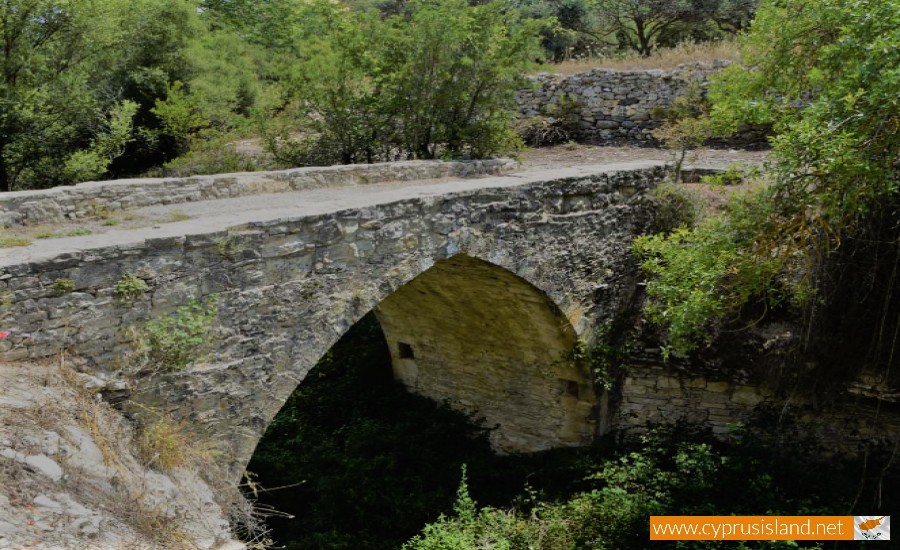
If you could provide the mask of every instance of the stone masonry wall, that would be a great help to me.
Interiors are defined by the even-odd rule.
[[[455,403],[458,409],[481,418],[484,426],[502,425],[505,429],[491,430],[489,436],[493,449],[510,452],[537,451],[557,447],[590,444],[597,432],[597,401],[589,368],[573,360],[577,336],[571,324],[542,292],[505,269],[460,254],[439,262],[377,305],[376,313],[391,353],[395,377],[413,392],[439,402]]]
[[[900,434],[900,395],[872,395],[873,382],[861,379],[825,403],[816,403],[801,394],[794,396],[777,395],[772,390],[727,371],[704,372],[683,365],[679,366],[658,362],[633,364],[629,369],[616,393],[612,428],[629,430],[639,429],[649,423],[669,423],[682,420],[707,426],[717,435],[726,436],[737,426],[748,421],[759,408],[776,411],[776,416],[797,421],[806,434],[813,435],[836,451],[858,452],[860,445],[880,444],[895,445]]]
[[[533,77],[534,88],[521,90],[518,99],[521,116],[550,115],[560,119],[570,114],[575,120],[581,136],[604,142],[636,142],[649,144],[655,142],[650,132],[660,124],[659,113],[671,104],[674,98],[684,93],[691,82],[704,83],[707,75],[724,67],[727,62],[719,62],[712,64],[700,64],[682,65],[673,70],[620,71],[601,69],[566,76],[546,74]]]
[[[32,225],[95,217],[123,209],[252,195],[267,192],[299,191],[324,187],[333,187],[393,181],[404,181],[451,177],[469,177],[483,175],[498,175],[513,169],[517,163],[508,159],[491,159],[475,161],[418,161],[325,167],[309,167],[284,170],[226,174],[177,178],[148,178],[82,183],[74,186],[60,187],[47,190],[25,191],[0,194],[0,226]]]
[[[685,93],[691,83],[696,82],[704,89],[709,75],[724,68],[729,62],[719,61],[710,64],[698,63],[681,65],[672,70],[621,71],[601,69],[570,75],[541,74],[532,78],[534,86],[520,91],[518,97],[519,110],[522,117],[549,116],[577,128],[575,138],[610,144],[617,143],[631,143],[643,145],[658,145],[651,132],[661,124],[660,116],[676,97]],[[736,135],[711,141],[709,145],[720,146],[758,147],[765,145],[768,127],[742,126]]]
[[[229,445],[228,455],[237,471],[248,460],[265,428],[308,371],[351,325],[401,287],[441,260],[461,254],[504,268],[535,287],[556,305],[580,337],[590,340],[594,327],[611,316],[632,296],[636,281],[630,253],[630,240],[649,225],[651,212],[645,192],[664,178],[664,167],[651,164],[643,168],[616,169],[501,188],[485,188],[297,218],[263,221],[220,232],[145,240],[124,245],[80,250],[22,264],[0,263],[0,326],[14,334],[0,343],[0,360],[48,357],[61,351],[90,359],[90,373],[126,387],[135,399],[189,420],[210,437]],[[113,367],[131,348],[129,331],[196,298],[214,298],[219,309],[213,347],[206,360],[182,370],[140,378]],[[150,290],[132,301],[119,296],[114,288],[124,274],[133,274],[147,282]],[[54,289],[56,279],[69,279],[75,288],[69,293]],[[458,322],[481,322],[463,317]]]
[[[84,368],[103,387],[128,393],[139,403],[188,419],[203,434],[226,446],[226,457],[236,473],[247,462],[271,419],[317,361],[364,314],[380,307],[401,379],[423,393],[504,402],[513,397],[542,410],[483,408],[493,423],[528,426],[503,415],[549,416],[539,433],[505,434],[500,441],[540,440],[552,431],[561,445],[586,441],[588,426],[634,428],[655,420],[674,421],[680,418],[704,422],[724,434],[729,424],[744,421],[756,405],[791,406],[832,441],[857,442],[900,433],[900,414],[896,402],[851,391],[828,410],[768,394],[760,386],[727,372],[697,372],[653,360],[635,365],[609,395],[592,395],[588,375],[553,363],[575,338],[591,343],[596,330],[632,302],[640,279],[630,248],[632,238],[649,227],[654,209],[645,193],[664,178],[663,166],[650,164],[623,169],[610,169],[504,187],[488,187],[294,218],[259,221],[221,231],[143,240],[129,244],[82,249],[21,263],[0,256],[0,326],[13,334],[0,342],[0,361],[45,358],[61,352],[87,359]],[[194,299],[211,299],[219,306],[211,348],[204,360],[180,370],[145,374],[117,368],[132,348],[132,331]],[[484,381],[440,379],[440,372],[424,373],[454,354],[466,360],[488,357]],[[492,267],[477,274],[486,284],[474,284],[465,269],[404,287],[436,266],[464,267],[473,263]],[[125,274],[137,276],[149,285],[147,292],[131,300],[118,295],[115,287]],[[509,331],[521,331],[520,338],[549,342],[538,347],[502,337]],[[521,366],[536,364],[535,384],[525,383]],[[404,298],[403,288],[432,295],[420,302]],[[431,304],[444,300],[444,308],[433,312],[447,319],[426,319]],[[441,331],[457,325],[453,337],[439,338]],[[538,325],[514,328],[530,316]],[[455,368],[454,372],[474,377],[472,369]],[[60,279],[72,281],[62,289],[53,283]],[[409,354],[400,354],[400,342],[409,345]],[[453,392],[477,385],[477,392]],[[451,296],[463,299],[458,305],[445,299]]]

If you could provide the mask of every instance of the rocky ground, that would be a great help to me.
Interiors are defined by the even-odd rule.
[[[84,388],[92,381],[55,361],[46,363],[0,364],[0,549],[29,549],[130,550],[162,548],[236,550],[246,546],[231,539],[229,525],[209,486],[191,468],[180,468],[164,474],[149,468],[137,449],[132,427],[118,412]]]

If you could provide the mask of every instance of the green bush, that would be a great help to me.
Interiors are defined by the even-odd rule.
[[[511,125],[516,109],[515,92],[524,83],[522,73],[537,54],[539,21],[526,21],[500,0],[473,5],[463,0],[414,0],[401,15],[382,17],[378,13],[346,10],[338,4],[322,1],[308,3],[298,41],[301,58],[291,66],[285,89],[286,105],[277,121],[263,123],[269,149],[278,159],[295,164],[357,163],[402,158],[482,157],[519,144]]]
[[[468,550],[474,548],[565,550],[581,549],[618,550],[647,548],[650,515],[750,515],[754,514],[815,515],[845,514],[858,503],[880,494],[879,484],[894,487],[899,482],[895,469],[880,480],[870,479],[860,483],[856,461],[823,455],[821,446],[789,419],[778,418],[780,411],[762,411],[748,427],[736,427],[729,443],[714,439],[710,433],[690,425],[657,425],[640,437],[627,438],[624,445],[611,455],[601,455],[594,449],[595,460],[585,469],[571,471],[570,475],[586,476],[593,488],[556,500],[533,493],[513,509],[478,508],[469,496],[464,475],[452,516],[438,518],[404,546],[404,550]],[[744,541],[738,548],[783,549],[800,547],[795,541]],[[719,548],[721,541],[655,544],[663,548]],[[891,464],[890,449],[869,450],[869,459],[884,465]],[[891,503],[882,500],[878,510],[890,510]],[[821,468],[827,468],[829,476],[820,476]],[[810,547],[820,547],[813,542],[801,544]]]
[[[52,287],[56,292],[61,293],[66,293],[74,291],[75,287],[74,283],[71,279],[65,278],[58,278],[53,282]]]
[[[896,220],[881,213],[900,202],[900,169],[896,161],[900,152],[900,111],[897,107],[899,50],[891,46],[900,40],[900,13],[894,0],[862,0],[858,2],[791,0],[764,2],[744,43],[743,65],[733,65],[712,79],[709,96],[713,104],[709,122],[720,132],[737,130],[741,124],[773,124],[775,133],[770,185],[731,204],[721,218],[702,223],[698,228],[638,240],[638,251],[645,256],[644,267],[652,277],[648,285],[647,315],[667,329],[673,348],[683,351],[709,340],[714,328],[736,318],[751,300],[761,299],[769,306],[789,300],[810,309],[815,302],[811,298],[837,295],[838,291],[818,292],[840,266],[823,269],[843,244],[889,233]],[[879,309],[892,302],[891,285],[871,289],[881,295]],[[890,257],[882,254],[870,259],[879,273]],[[865,276],[850,284],[870,285]]]
[[[122,300],[131,301],[135,300],[151,289],[149,285],[142,279],[130,273],[125,273],[119,280],[114,287],[114,291]]]
[[[692,228],[697,224],[703,214],[697,196],[680,184],[664,183],[651,190],[651,195],[656,201],[656,210],[654,220],[654,230],[658,232],[667,233],[679,228]]]
[[[760,256],[749,252],[757,243],[758,218],[765,216],[770,206],[763,193],[736,196],[731,201],[728,214],[705,219],[694,228],[680,227],[668,234],[641,236],[634,241],[634,249],[643,259],[641,267],[650,277],[647,283],[647,300],[643,309],[649,320],[666,328],[668,342],[667,350],[683,354],[702,344],[708,344],[716,336],[716,328],[738,316],[742,307],[752,299],[761,300],[769,306],[779,305],[791,296],[803,296],[799,284],[794,282],[793,293],[789,292],[787,280],[778,285],[778,276],[785,269],[784,258]]]
[[[149,361],[168,370],[181,369],[201,357],[210,344],[211,329],[218,313],[216,305],[211,302],[192,301],[188,304],[178,308],[171,314],[149,321],[143,331],[145,354]]]

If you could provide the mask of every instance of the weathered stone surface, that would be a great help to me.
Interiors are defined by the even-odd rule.
[[[148,468],[140,457],[131,425],[113,407],[95,401],[77,383],[75,375],[56,360],[43,363],[0,364],[0,463],[5,477],[0,487],[0,548],[31,548],[37,550],[85,549],[118,549],[153,550],[161,548],[238,549],[229,529],[228,516],[215,501],[213,491],[199,476],[196,468],[184,467],[165,475]]]
[[[668,71],[655,70],[623,71],[600,69],[569,75],[542,74],[532,78],[532,86],[519,91],[518,102],[520,116],[527,117],[542,115],[568,120],[580,129],[580,135],[576,137],[611,143],[623,142],[649,144],[656,143],[651,132],[660,125],[662,112],[670,106],[675,98],[685,93],[692,84],[705,85],[708,75],[722,69],[728,61],[685,64]],[[747,128],[746,135],[738,136],[733,141],[743,143],[758,143],[764,140],[764,134],[758,129]]]
[[[23,249],[0,254],[0,274],[9,273],[8,286],[20,289],[50,287],[56,278],[71,278],[79,292],[43,297],[40,308],[19,289],[3,312],[13,336],[0,342],[0,360],[24,353],[43,358],[63,350],[88,357],[98,378],[116,378],[115,363],[130,350],[127,331],[194,298],[215,299],[219,312],[213,352],[204,363],[148,379],[133,379],[133,398],[175,413],[202,426],[215,438],[230,443],[236,468],[247,461],[264,429],[309,370],[352,324],[380,304],[389,339],[412,344],[420,378],[404,380],[426,395],[454,400],[459,407],[498,425],[493,440],[503,450],[527,450],[588,442],[605,421],[587,376],[565,360],[577,337],[590,340],[595,327],[613,315],[634,290],[636,274],[630,252],[630,240],[648,226],[652,212],[643,193],[663,179],[663,166],[651,163],[626,167],[570,171],[568,175],[538,179],[520,176],[435,196],[421,196],[297,217],[268,219],[198,235],[164,235],[152,241],[132,242],[113,232],[96,238],[97,247],[67,252],[69,264],[59,264],[44,256],[57,244],[41,241],[42,260],[16,264],[17,254],[35,254]],[[150,290],[132,300],[121,299],[114,287],[126,272],[143,278]],[[457,362],[441,375],[439,357],[456,351]],[[432,306],[450,294],[463,301],[440,309]],[[482,359],[486,368],[483,381],[473,377]],[[429,294],[421,303],[412,293],[424,286]],[[452,379],[446,372],[472,374],[472,380]],[[466,278],[476,273],[482,283],[465,285]],[[440,341],[436,334],[452,328],[457,331]],[[411,334],[409,327],[429,328],[427,333]],[[106,254],[111,244],[128,253]]]
[[[510,451],[535,450],[590,443],[595,434],[596,399],[590,373],[574,364],[571,356],[578,337],[569,321],[543,293],[506,270],[463,255],[456,255],[433,266],[379,304],[376,311],[392,355],[395,375],[411,390],[441,402],[455,403],[468,413],[482,417],[486,426],[503,426],[490,433],[494,448]]]
[[[121,231],[0,251],[0,323],[13,334],[0,342],[0,361],[47,357],[63,351],[86,358],[92,387],[104,395],[130,398],[187,419],[211,438],[228,445],[228,460],[236,473],[247,462],[266,427],[309,370],[356,321],[375,308],[391,348],[396,376],[411,389],[484,419],[499,450],[531,450],[584,443],[608,428],[632,428],[653,421],[703,421],[725,435],[729,425],[745,420],[755,407],[776,402],[739,373],[690,372],[656,360],[635,365],[609,394],[591,385],[590,374],[571,361],[569,353],[578,339],[591,343],[596,331],[632,301],[640,279],[631,250],[632,238],[650,226],[653,209],[646,192],[663,179],[662,165],[633,163],[617,167],[587,167],[408,188],[379,195],[358,187],[321,203],[234,213],[225,222],[203,218],[146,232]],[[197,297],[215,301],[219,311],[210,355],[180,371],[141,376],[115,369],[131,350],[129,331]],[[849,444],[877,433],[860,413],[844,408],[811,417],[824,435]],[[126,300],[115,288],[124,274],[136,275],[148,285],[147,292]],[[898,433],[898,417],[881,415],[878,429]],[[62,294],[53,290],[54,280],[71,279],[76,291]],[[834,427],[844,422],[860,435],[854,439]],[[81,452],[96,455],[88,444]]]

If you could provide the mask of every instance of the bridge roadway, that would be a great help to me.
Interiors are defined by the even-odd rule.
[[[585,165],[551,169],[533,170],[497,176],[462,178],[443,178],[408,181],[396,181],[300,191],[275,193],[143,207],[129,210],[129,216],[145,219],[167,219],[174,214],[189,216],[187,220],[129,229],[99,226],[91,235],[36,239],[28,246],[0,248],[0,267],[50,259],[60,255],[95,248],[138,243],[146,240],[213,233],[250,223],[292,219],[397,202],[409,199],[441,196],[446,194],[483,189],[514,187],[542,181],[567,179],[603,172],[624,170],[628,171],[663,166],[665,162],[644,160],[600,165]]]

